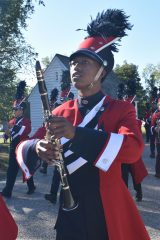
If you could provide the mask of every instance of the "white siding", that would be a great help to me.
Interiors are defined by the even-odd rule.
[[[67,70],[67,69],[57,56],[55,56],[48,67],[44,73],[44,77],[46,85],[48,91],[48,95],[50,98],[50,94],[53,88],[57,88],[59,91],[60,94],[60,83],[63,71]],[[38,89],[38,85],[36,85],[33,89],[28,99],[28,100],[30,103],[30,113],[32,126],[32,130],[30,136],[32,136],[37,129],[42,125],[44,119],[43,118],[43,113],[41,100],[40,95]]]

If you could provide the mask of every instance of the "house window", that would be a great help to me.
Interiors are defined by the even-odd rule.
[[[58,72],[54,73],[56,74],[56,81],[58,81]]]

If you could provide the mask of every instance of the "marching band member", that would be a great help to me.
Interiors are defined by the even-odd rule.
[[[122,164],[122,177],[127,187],[128,187],[129,172],[131,175],[134,189],[136,193],[136,201],[140,202],[141,200],[142,202],[143,195],[142,188],[142,184],[141,184],[143,180],[148,174],[148,172],[143,161],[142,157],[140,157],[137,161],[131,164]],[[124,99],[124,100],[129,102],[133,104],[133,106],[135,106],[134,97],[132,96],[127,96],[129,97]],[[139,129],[140,133],[142,134],[141,130],[142,122],[141,120],[137,118],[137,122]],[[136,113],[136,116],[138,116],[138,110]],[[136,94],[136,90],[135,88],[135,92]]]
[[[2,191],[2,196],[9,198],[12,196],[12,191],[15,183],[19,168],[19,166],[16,160],[15,150],[20,141],[24,139],[28,138],[28,134],[30,133],[31,129],[31,124],[30,120],[24,117],[24,112],[26,108],[26,104],[23,100],[24,98],[23,93],[24,95],[24,90],[26,85],[25,81],[21,81],[17,87],[16,98],[14,102],[13,109],[14,118],[9,121],[11,140],[10,145],[9,162],[7,171],[6,184]],[[28,189],[27,194],[31,194],[34,192],[35,188],[32,176],[27,182]]]
[[[52,111],[52,121],[48,123],[48,127],[50,134],[61,140],[63,147],[64,163],[68,173],[67,176],[71,191],[74,198],[78,202],[78,207],[71,211],[65,211],[62,204],[60,204],[56,225],[55,227],[57,232],[56,240],[141,240],[150,240],[144,224],[135,204],[121,176],[121,163],[132,163],[139,159],[143,151],[144,145],[142,137],[137,125],[135,109],[131,104],[105,96],[101,89],[101,83],[113,68],[114,64],[114,58],[112,52],[117,50],[116,46],[116,42],[126,35],[126,29],[130,30],[132,27],[128,20],[128,18],[122,10],[113,9],[109,9],[101,14],[87,26],[87,31],[89,35],[80,45],[78,49],[70,57],[70,69],[71,81],[73,85],[78,91],[78,99],[67,101]],[[59,155],[59,148],[50,142],[45,140],[34,139],[29,141],[25,141],[20,144],[17,149],[17,158],[21,158],[35,160],[36,155],[47,162],[52,164],[53,159],[58,161]],[[63,203],[63,195],[61,195],[61,202]]]
[[[156,149],[157,151],[156,157],[155,172],[155,177],[160,178],[160,97],[158,100],[157,107],[158,109],[153,113],[151,123],[151,134],[153,135],[155,134]]]
[[[53,109],[60,105],[59,101],[57,100],[59,91],[57,90],[59,89],[56,88],[52,89],[50,96],[50,105],[51,109]],[[47,174],[47,169],[48,165],[44,160],[40,169],[40,172],[44,174]],[[41,133],[41,129],[38,129],[34,135],[33,134],[33,139],[35,135],[36,136],[38,130],[38,135],[40,131]]]
[[[128,187],[128,184],[129,172],[131,175],[134,189],[136,193],[136,201],[140,202],[141,200],[142,202],[143,195],[142,186],[142,182],[144,179],[148,174],[148,172],[143,161],[142,157],[140,157],[137,161],[131,164],[122,164],[122,176],[124,180],[127,187]],[[139,119],[137,119],[137,121],[139,128],[139,129],[141,133],[141,129],[142,121]]]

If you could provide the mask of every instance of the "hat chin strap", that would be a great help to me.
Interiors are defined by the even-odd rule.
[[[94,85],[98,80],[104,69],[104,66],[102,65],[95,76],[94,80],[92,81],[88,87],[88,89],[92,89]]]

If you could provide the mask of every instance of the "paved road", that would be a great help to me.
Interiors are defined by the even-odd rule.
[[[36,187],[36,193],[30,196],[26,195],[27,188],[26,184],[22,184],[21,176],[20,174],[18,178],[16,184],[14,188],[13,197],[10,199],[6,200],[6,202],[17,223],[19,227],[19,231],[18,240],[37,240],[50,239],[54,240],[55,238],[54,224],[56,219],[58,204],[54,205],[45,200],[44,199],[44,194],[49,192],[53,169],[54,168],[50,167],[47,175],[44,175],[38,172],[35,177]],[[149,174],[143,182],[143,193],[144,197],[142,202],[138,203],[137,205],[152,240],[160,240],[160,179],[156,179],[154,176],[154,169],[155,159],[149,159],[149,147],[148,143],[145,147],[143,158],[147,167]],[[131,181],[129,187],[131,193],[134,199],[134,193]],[[4,186],[5,182],[0,180],[0,190]]]

